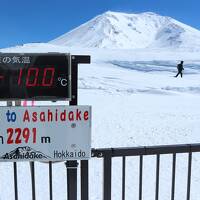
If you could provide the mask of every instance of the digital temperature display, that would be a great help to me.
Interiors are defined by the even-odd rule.
[[[69,54],[59,53],[33,54],[35,53],[29,54],[30,53],[20,54],[4,53],[0,53],[0,100],[24,100],[22,99],[31,100],[54,100],[63,99],[71,100],[71,58]]]

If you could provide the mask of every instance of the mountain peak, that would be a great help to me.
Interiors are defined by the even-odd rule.
[[[84,24],[69,32],[61,36],[50,42],[52,44],[68,46],[84,47],[91,48],[89,47],[104,48],[110,48],[114,49],[119,48],[123,49],[146,48],[189,48],[198,45],[200,48],[200,31],[188,26],[169,17],[159,15],[153,12],[133,13],[128,13],[109,11],[107,11],[102,14],[97,16]]]
[[[114,14],[118,14],[122,12],[118,12],[109,10],[105,12],[101,15],[109,15],[112,14],[110,15]]]
[[[144,12],[140,14],[149,15],[158,16],[160,15],[154,12],[146,11],[148,12]]]
[[[151,15],[158,16],[160,15],[154,12],[150,12],[150,11],[138,13],[132,12],[127,12],[113,11],[109,10],[105,12],[101,15]]]

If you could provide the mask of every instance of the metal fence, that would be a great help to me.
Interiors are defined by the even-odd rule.
[[[112,148],[96,149],[92,149],[92,160],[100,158],[103,160],[103,169],[102,173],[103,177],[103,192],[102,196],[103,200],[112,200],[112,164],[113,158],[121,158],[122,162],[122,166],[121,193],[120,199],[125,200],[126,198],[126,179],[129,174],[126,170],[127,161],[127,157],[138,157],[139,159],[138,189],[138,199],[142,200],[144,191],[143,186],[143,182],[145,178],[143,175],[144,162],[144,157],[149,155],[153,155],[156,157],[155,192],[155,200],[159,200],[160,172],[160,166],[161,162],[160,159],[162,155],[171,155],[172,161],[170,164],[172,165],[171,184],[171,190],[170,199],[173,200],[175,199],[175,191],[177,167],[176,168],[177,160],[177,155],[186,154],[188,155],[187,164],[187,169],[185,173],[187,173],[187,177],[186,200],[190,200],[191,183],[192,163],[193,159],[192,158],[194,152],[200,152],[200,144],[185,144],[181,145],[152,146],[143,147],[127,148]],[[91,161],[86,160],[82,160],[80,163],[80,182],[78,181],[79,179],[77,171],[77,162],[73,161],[69,161],[65,163],[67,172],[67,200],[75,200],[79,199],[84,200],[92,200],[89,191],[89,165]],[[32,200],[36,200],[37,198],[36,192],[35,171],[35,163],[31,161],[30,166],[31,172],[32,196]],[[48,167],[49,177],[49,199],[53,200],[53,187],[52,168],[53,162],[47,163]],[[13,163],[14,175],[14,182],[15,200],[18,200],[18,186],[17,163]],[[77,196],[77,183],[81,184],[80,185],[80,196]]]
[[[139,156],[139,200],[143,200],[143,160],[144,156],[151,155],[156,155],[156,173],[155,196],[155,200],[159,200],[159,193],[160,171],[160,159],[161,155],[172,154],[172,161],[171,196],[171,200],[175,200],[175,192],[176,170],[176,160],[177,154],[186,153],[188,154],[187,175],[187,183],[186,200],[190,200],[191,182],[192,157],[193,152],[200,152],[200,144],[185,144],[181,145],[177,145],[155,146],[142,147],[130,148],[118,148],[96,149],[92,149],[92,158],[103,158],[103,200],[111,200],[112,170],[112,158],[117,157],[122,157],[122,181],[121,179],[122,195],[120,199],[125,200],[125,192],[126,170],[126,157],[131,156]],[[88,186],[89,185],[88,178],[88,161],[81,161],[81,200],[86,200],[90,199],[89,195]]]

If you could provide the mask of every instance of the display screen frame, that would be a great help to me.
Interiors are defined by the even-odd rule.
[[[65,57],[65,62],[64,69],[62,68],[66,73],[67,80],[68,84],[67,85],[62,87],[62,89],[60,85],[61,90],[59,94],[62,93],[62,95],[57,95],[53,96],[49,95],[33,96],[25,96],[15,97],[12,95],[8,95],[9,91],[7,92],[6,93],[6,97],[2,97],[0,94],[0,101],[17,101],[21,100],[42,101],[55,101],[60,100],[71,101],[72,97],[72,84],[71,75],[72,71],[71,62],[71,57],[70,53],[48,52],[50,53],[5,53],[1,52],[0,55],[0,73],[3,67],[5,68],[6,63],[4,62],[8,61],[13,60],[10,58],[20,58],[21,60],[20,61],[22,62],[22,58],[27,58],[29,57],[34,58],[38,58],[47,57],[53,59],[54,59],[55,56],[58,60],[59,55],[63,60]],[[52,90],[56,91],[57,94],[57,85],[56,88],[48,89],[49,91]],[[29,63],[26,65],[30,64],[30,66],[26,68],[22,68],[27,70],[32,65]],[[17,66],[17,63],[13,63],[13,68]],[[25,63],[19,63],[18,65],[25,65]],[[9,83],[8,89],[10,87],[11,87]],[[12,63],[8,63],[8,64],[12,65]],[[8,59],[6,60],[5,58],[9,58],[9,60]],[[55,69],[56,71],[56,67],[55,65]],[[65,90],[66,88],[66,92],[65,94]],[[49,63],[48,66],[50,65]],[[11,76],[13,75],[8,75]],[[0,91],[1,93],[1,88]]]

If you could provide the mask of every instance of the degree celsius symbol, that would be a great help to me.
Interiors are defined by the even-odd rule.
[[[60,77],[58,77],[58,81],[60,82],[62,86],[67,86],[68,85],[67,80],[67,79]]]

